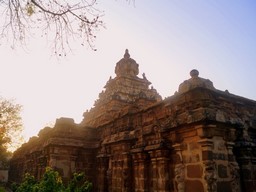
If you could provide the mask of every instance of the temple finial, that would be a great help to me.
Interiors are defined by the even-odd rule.
[[[124,57],[125,59],[129,59],[130,57],[130,55],[128,49],[126,49],[125,52]]]
[[[194,69],[190,71],[190,74],[191,78],[194,78],[199,76],[199,71],[195,69]]]

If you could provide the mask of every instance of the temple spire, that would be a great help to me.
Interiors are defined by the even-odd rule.
[[[138,75],[139,71],[138,65],[134,59],[130,58],[130,55],[128,49],[126,49],[125,52],[124,57],[118,62],[117,63],[115,68],[115,72],[117,76],[123,76],[136,77]]]
[[[129,59],[130,57],[129,50],[127,48],[125,51],[124,57],[125,59]]]

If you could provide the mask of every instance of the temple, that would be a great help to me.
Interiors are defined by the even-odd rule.
[[[47,165],[58,171],[65,181],[69,181],[74,172],[85,172],[94,187],[93,191],[104,192],[215,192],[251,192],[256,190],[256,102],[227,92],[216,89],[211,81],[200,77],[198,71],[194,69],[190,72],[190,78],[181,83],[176,93],[168,98],[162,99],[154,87],[150,87],[151,83],[144,74],[139,78],[139,66],[126,50],[123,58],[115,65],[115,78],[110,77],[91,110],[84,112],[84,118],[81,123],[76,124],[73,119],[65,118],[57,119],[54,128],[47,127],[41,130],[37,137],[33,137],[26,143],[16,150],[11,161],[9,181],[20,182],[25,172],[33,174],[37,179],[41,178]]]

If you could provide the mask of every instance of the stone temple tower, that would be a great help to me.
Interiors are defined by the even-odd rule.
[[[150,83],[143,72],[143,78],[138,78],[139,70],[139,66],[134,59],[131,58],[129,53],[126,48],[124,56],[120,61],[118,61],[115,67],[115,71],[116,77],[114,78],[110,77],[104,88],[106,89],[99,94],[99,98],[95,102],[94,106],[91,110],[84,113],[84,119],[82,123],[83,125],[93,127],[97,127],[106,123],[113,120],[113,119],[130,112],[135,112],[145,107],[162,100],[161,96],[157,92],[153,87],[149,88]]]

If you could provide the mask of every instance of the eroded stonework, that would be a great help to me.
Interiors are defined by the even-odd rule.
[[[76,125],[72,119],[64,118],[58,119],[54,127],[41,130],[38,137],[34,137],[15,152],[11,162],[10,181],[20,182],[24,173],[29,172],[40,179],[46,167],[50,166],[59,171],[67,182],[73,173],[83,171],[94,184],[94,191],[111,192],[129,192],[133,191],[140,192],[168,192],[219,192],[223,191],[230,192],[254,191],[256,183],[256,102],[224,91],[217,90],[211,81],[200,77],[197,69],[190,72],[191,78],[181,84],[177,93],[163,100],[153,87],[149,87],[150,83],[143,73],[142,78],[138,77],[139,71],[139,65],[130,56],[127,49],[124,56],[116,65],[115,71],[116,77],[110,77],[91,110],[85,112],[83,121]]]

